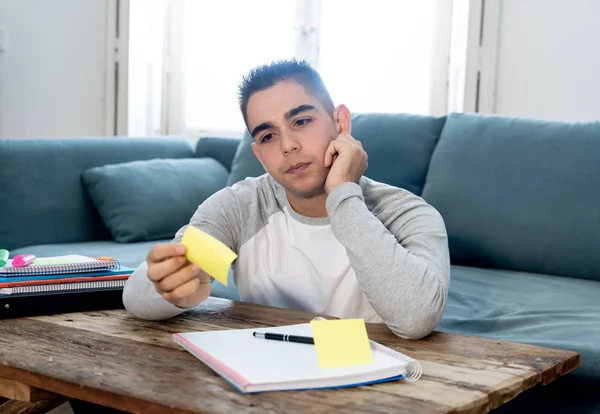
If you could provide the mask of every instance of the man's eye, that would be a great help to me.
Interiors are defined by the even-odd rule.
[[[267,142],[271,140],[273,136],[273,134],[269,133],[270,134],[265,134],[261,139],[261,143],[263,143]]]
[[[311,119],[309,118],[304,118],[296,120],[295,125],[301,127],[306,125],[310,123],[311,121]]]

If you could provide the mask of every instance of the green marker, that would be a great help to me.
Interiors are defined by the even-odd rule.
[[[9,251],[5,249],[0,249],[0,267],[5,266],[9,258]]]

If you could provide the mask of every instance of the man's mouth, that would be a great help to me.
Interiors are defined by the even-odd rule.
[[[292,166],[285,172],[287,173],[297,173],[302,171],[306,169],[310,164],[309,162],[304,162],[306,163],[299,163]]]

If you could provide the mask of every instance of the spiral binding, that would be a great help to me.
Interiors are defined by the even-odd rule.
[[[26,267],[21,267],[7,266],[0,268],[0,274],[10,276],[48,275],[82,273],[97,271],[107,271],[120,269],[120,263],[116,260],[97,260],[99,261],[82,262],[78,263],[37,265],[33,264]]]
[[[406,375],[405,380],[409,382],[414,382],[421,378],[422,372],[422,367],[420,362],[408,356],[397,351],[384,346],[374,341],[369,339],[371,350],[375,352],[383,354],[390,357],[401,361],[405,363],[407,372]],[[327,319],[320,317],[315,317],[312,321],[323,320]]]
[[[46,284],[39,284],[33,285],[17,286],[10,288],[12,294],[48,292],[83,289],[97,289],[104,288],[123,287],[127,281],[126,279],[120,279],[116,280],[106,280],[102,281],[80,282],[62,283]]]

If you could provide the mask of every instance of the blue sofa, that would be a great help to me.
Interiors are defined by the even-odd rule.
[[[352,135],[361,140],[369,156],[368,177],[406,189],[422,197],[440,211],[448,229],[452,266],[451,283],[447,311],[437,330],[573,350],[581,354],[581,367],[554,383],[528,391],[498,410],[509,412],[600,412],[600,178],[600,123],[564,123],[471,114],[452,114],[442,117],[395,114],[354,114]],[[117,257],[125,265],[138,266],[154,243],[169,240],[198,202],[220,188],[265,172],[252,154],[248,135],[243,141],[208,136],[199,140],[195,148],[185,138],[171,137],[154,138],[0,139],[0,218],[0,248],[8,248],[13,255],[23,252],[45,255],[76,253]],[[227,289],[215,282],[213,295],[238,299],[234,282]],[[176,198],[176,193],[201,194],[195,198]],[[179,211],[177,218],[165,213],[173,209]]]

